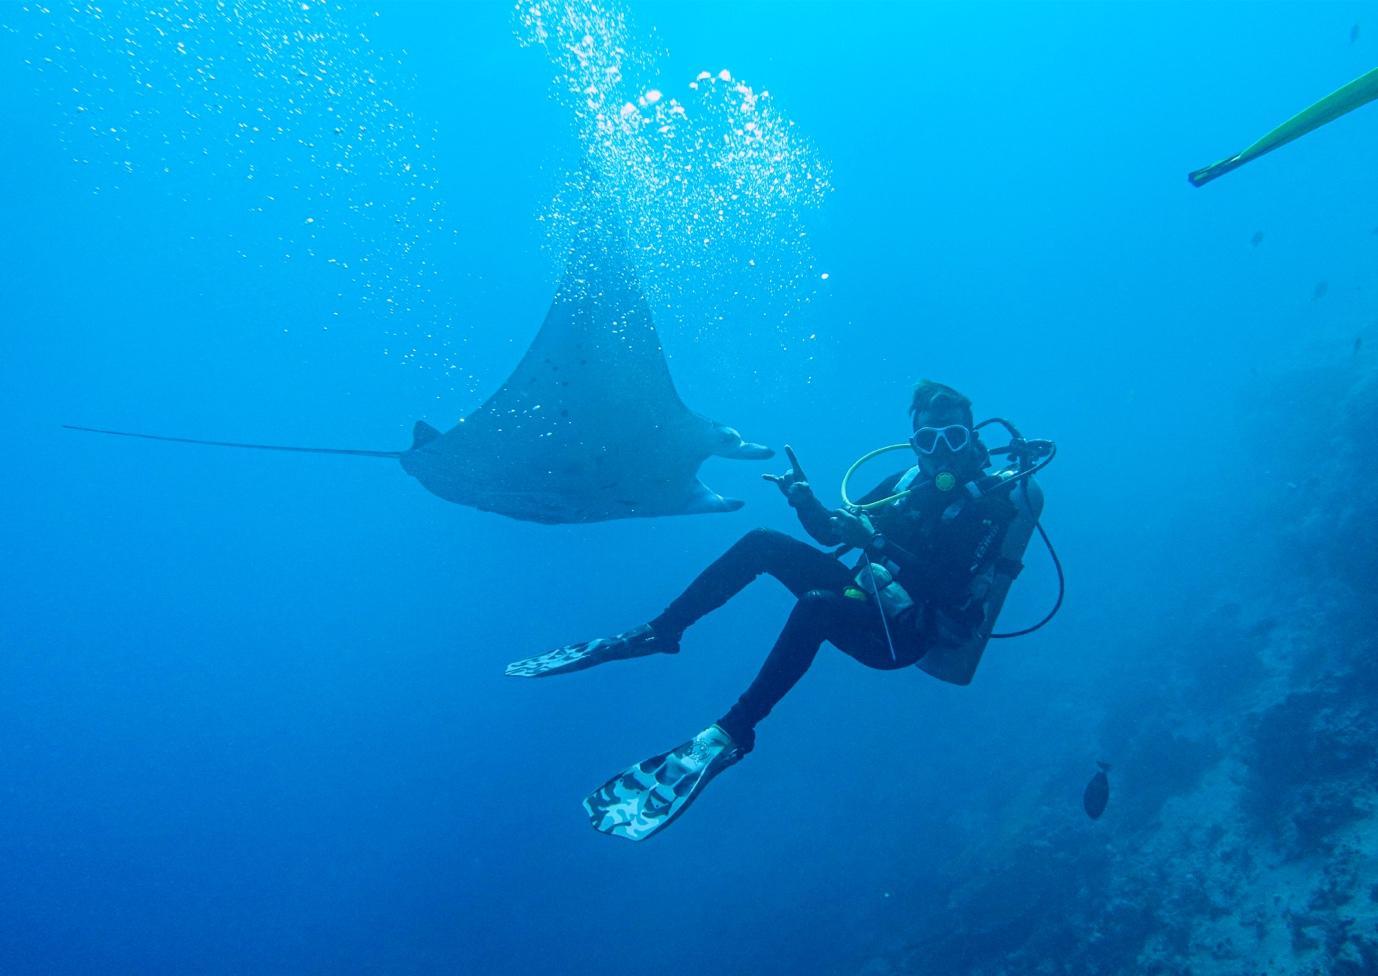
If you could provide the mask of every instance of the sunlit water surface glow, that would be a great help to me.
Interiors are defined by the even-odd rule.
[[[39,55],[28,62],[49,83],[65,145],[97,194],[117,192],[135,180],[162,181],[168,194],[189,206],[227,195],[241,202],[260,232],[256,241],[225,231],[231,252],[252,265],[308,260],[338,271],[331,320],[379,321],[379,349],[398,361],[441,369],[473,391],[491,384],[471,374],[462,349],[473,324],[456,320],[437,293],[459,272],[443,249],[454,235],[475,229],[447,224],[435,157],[436,120],[420,120],[406,107],[406,51],[380,51],[369,38],[369,22],[383,11],[322,0],[288,3],[250,0],[233,3],[23,5],[10,15],[12,29],[30,31]],[[518,3],[513,13],[518,43],[543,49],[554,68],[550,94],[568,109],[572,132],[566,173],[548,206],[534,217],[545,224],[555,274],[566,264],[582,221],[610,219],[624,231],[635,269],[659,322],[686,339],[708,339],[727,329],[773,330],[784,348],[812,338],[799,314],[826,281],[811,252],[806,219],[830,193],[828,165],[771,96],[717,65],[694,76],[660,81],[657,63],[665,54],[649,33],[639,33],[618,6],[563,0]]]
[[[570,252],[574,227],[603,216],[612,202],[635,258],[635,267],[660,323],[674,323],[701,338],[730,323],[728,312],[750,309],[761,323],[778,328],[784,340],[793,339],[792,320],[827,276],[815,268],[805,218],[823,203],[831,189],[827,164],[765,89],[758,91],[724,67],[700,71],[695,78],[659,80],[656,62],[663,53],[636,32],[617,5],[549,0],[523,1],[515,6],[518,40],[543,48],[556,72],[552,94],[570,109],[580,156],[545,215],[551,247],[557,256]]]

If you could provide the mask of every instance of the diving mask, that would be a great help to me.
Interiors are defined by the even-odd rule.
[[[945,445],[949,452],[955,454],[963,452],[971,443],[973,436],[971,429],[963,425],[955,424],[942,427],[918,427],[910,438],[910,443],[918,454],[927,456],[935,453],[938,449],[939,444]]]

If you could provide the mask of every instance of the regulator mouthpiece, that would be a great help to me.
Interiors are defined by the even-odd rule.
[[[954,489],[957,484],[957,479],[956,475],[949,471],[944,471],[937,474],[933,480],[934,487],[941,492],[948,492]]]

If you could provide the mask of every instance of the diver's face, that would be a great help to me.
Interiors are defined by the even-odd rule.
[[[975,456],[974,437],[967,419],[961,411],[922,411],[915,419],[915,432],[911,442],[918,460],[920,471],[930,478],[943,471],[961,474],[971,467]]]

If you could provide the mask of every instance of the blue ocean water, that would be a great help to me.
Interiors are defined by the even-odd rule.
[[[0,7],[3,97],[0,405],[9,421],[0,484],[0,973],[178,973],[699,973],[1378,972],[1371,694],[1374,504],[1368,491],[1378,316],[1378,108],[1369,106],[1200,190],[1184,180],[1378,62],[1373,4],[537,4],[554,39],[538,43],[526,5],[259,3]],[[1065,610],[1042,632],[991,647],[971,687],[864,669],[830,649],[763,726],[756,750],[660,838],[633,846],[591,832],[578,801],[617,769],[681,741],[720,715],[751,679],[791,606],[788,593],[764,580],[688,633],[682,653],[537,683],[503,678],[506,661],[646,621],[734,539],[758,525],[802,534],[760,465],[710,460],[704,480],[747,505],[734,514],[544,527],[443,503],[383,460],[298,457],[98,438],[59,429],[64,422],[192,437],[396,450],[419,418],[446,429],[502,383],[541,321],[562,268],[562,216],[577,206],[590,162],[628,207],[676,384],[688,404],[774,446],[793,444],[826,497],[856,456],[905,437],[911,384],[932,377],[1061,448],[1045,476],[1046,523],[1070,575]],[[1050,562],[1033,548],[1001,625],[1036,621],[1056,596]],[[608,116],[637,126],[600,130],[570,71],[613,55],[621,72],[597,82]],[[738,113],[764,119],[780,151],[741,156],[719,148]],[[1110,762],[1111,807],[1092,823],[1079,800],[1098,759]],[[761,184],[704,218],[723,173]]]

